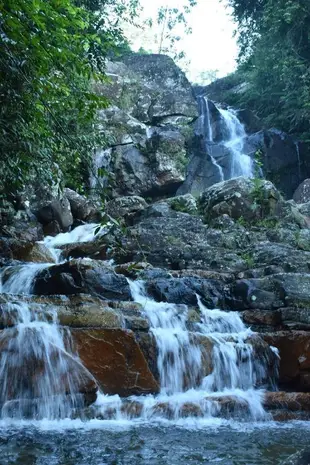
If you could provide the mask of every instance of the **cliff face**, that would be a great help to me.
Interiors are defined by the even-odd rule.
[[[222,79],[205,88],[192,87],[183,73],[168,56],[156,55],[136,55],[126,56],[119,62],[111,62],[107,64],[108,81],[96,87],[98,92],[108,97],[111,103],[110,107],[100,112],[101,128],[107,140],[107,147],[97,149],[92,180],[92,188],[105,185],[104,179],[96,180],[97,169],[103,167],[110,175],[111,196],[139,194],[144,197],[156,198],[179,193],[199,193],[219,181],[218,169],[211,160],[210,150],[223,169],[225,180],[231,177],[229,173],[231,163],[225,142],[225,131],[220,111],[226,107],[225,100],[227,92],[242,93],[245,84],[234,85]],[[275,129],[265,128],[260,120],[248,109],[238,109],[235,114],[244,126],[247,136],[244,141],[243,151],[261,166],[264,177],[272,181],[287,198],[292,198],[294,192],[302,181],[310,175],[310,169],[307,159],[307,150],[290,136]],[[203,95],[208,98],[210,111],[210,123],[215,138],[213,146],[207,150],[202,150],[200,138],[195,135],[199,113],[197,95]]]
[[[194,122],[198,115],[197,105],[190,85],[185,76],[169,57],[157,55],[137,55],[123,58],[123,62],[108,63],[107,72],[110,81],[97,87],[97,91],[107,96],[112,104],[109,108],[100,112],[102,128],[107,140],[107,147],[96,152],[96,167],[103,167],[113,175],[112,195],[127,195],[160,196],[168,194],[174,194],[185,178],[186,166],[188,162],[187,142],[193,135]],[[92,186],[96,186],[95,180]]]
[[[251,110],[251,108],[242,108],[243,95],[250,87],[249,83],[245,82],[237,75],[230,75],[212,83],[205,87],[200,87],[195,90],[204,94],[213,101],[219,103],[224,106],[230,105],[239,109],[237,113],[240,120],[245,126],[246,130],[249,135],[247,151],[255,151],[259,150],[261,154],[260,159],[263,169],[264,177],[270,180],[284,193],[287,198],[292,198],[294,192],[300,183],[310,176],[310,145],[297,139],[281,130],[265,125]]]

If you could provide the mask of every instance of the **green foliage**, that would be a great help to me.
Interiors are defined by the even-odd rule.
[[[158,26],[160,27],[160,35],[158,53],[168,54],[177,60],[182,60],[185,56],[184,52],[179,50],[177,46],[181,39],[181,35],[179,34],[180,28],[183,28],[185,34],[191,34],[192,30],[188,25],[187,20],[187,16],[190,12],[192,7],[197,4],[197,0],[187,0],[187,2],[183,7],[175,8],[176,7],[170,8],[168,4],[159,8],[156,21]],[[149,24],[152,25],[152,20]]]
[[[240,255],[240,256],[246,263],[248,269],[249,269],[253,268],[255,264],[254,261],[253,257],[250,252],[245,252]]]
[[[278,219],[274,218],[263,218],[265,219],[260,219],[253,223],[253,226],[269,229],[277,229],[280,227],[280,223]]]
[[[107,104],[105,97],[96,95],[92,90],[93,82],[105,79],[104,70],[104,61],[106,57],[117,53],[128,46],[124,40],[116,19],[126,15],[130,21],[134,19],[138,0],[129,0],[126,4],[121,0],[0,0],[0,164],[0,173],[3,191],[13,194],[37,180],[49,183],[61,182],[82,192],[85,186],[89,163],[95,146],[104,146],[104,137],[98,129],[96,116],[98,108],[104,108]],[[63,180],[58,176],[61,170],[63,174]]]
[[[253,201],[253,207],[254,211],[255,209],[263,204],[265,200],[265,196],[264,191],[262,188],[264,182],[265,181],[260,178],[252,178],[253,188],[252,186],[251,193],[251,197]]]
[[[237,224],[244,227],[248,226],[248,222],[249,223],[243,216],[240,216],[236,221]]]
[[[210,70],[200,72],[197,78],[196,79],[196,84],[205,86],[213,82],[218,80],[217,77],[219,70],[217,69],[208,69]]]
[[[254,164],[255,162],[254,169],[255,179],[260,178],[263,166],[263,164],[262,157],[263,153],[261,149],[258,149],[254,154]]]
[[[240,50],[238,74],[242,76],[244,81],[250,84],[245,92],[237,96],[239,103],[247,106],[255,110],[268,126],[276,126],[286,131],[297,135],[310,142],[310,4],[309,0],[227,0],[233,9],[234,17],[238,24],[238,31]]]

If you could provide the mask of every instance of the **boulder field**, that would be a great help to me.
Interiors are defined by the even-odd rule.
[[[196,198],[190,195],[162,199],[150,204],[135,197],[119,197],[108,206],[111,217],[128,223],[126,228],[111,228],[107,234],[98,236],[88,243],[75,243],[62,247],[67,261],[41,268],[35,277],[32,295],[17,296],[0,294],[1,317],[0,326],[3,330],[13,324],[6,317],[6,307],[17,301],[25,301],[37,312],[47,314],[56,308],[59,325],[70,328],[72,341],[84,365],[95,378],[102,392],[124,396],[157,393],[159,389],[159,376],[157,368],[158,350],[142,305],[132,301],[127,278],[144,280],[148,295],[156,301],[174,303],[181,309],[188,305],[187,328],[195,335],[195,326],[201,319],[196,294],[209,309],[217,308],[240,313],[242,320],[256,332],[251,343],[258,357],[268,358],[271,366],[275,363],[273,352],[267,348],[271,345],[279,350],[280,359],[278,385],[282,392],[266,394],[265,405],[276,419],[306,418],[309,412],[310,390],[310,218],[307,214],[309,206],[285,200],[271,182],[237,178],[214,185]],[[8,247],[2,251],[5,265],[21,263],[25,253],[34,262],[42,262],[42,245],[20,239],[17,234],[1,238]],[[202,342],[205,349],[204,376],[211,372],[210,359],[212,341]],[[10,276],[10,268],[3,268],[2,273],[2,285]]]

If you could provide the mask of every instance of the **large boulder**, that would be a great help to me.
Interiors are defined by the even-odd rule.
[[[180,131],[175,129],[159,128],[154,128],[145,135],[144,140],[139,143],[129,142],[113,146],[111,152],[105,151],[104,158],[99,151],[100,163],[97,159],[96,164],[105,167],[106,172],[113,173],[110,183],[112,190],[112,195],[130,196],[137,195],[148,197],[151,196],[160,196],[170,194],[174,194],[185,178],[185,168],[187,163],[185,143],[185,138]]]
[[[64,195],[68,200],[70,204],[72,215],[74,219],[89,222],[98,222],[101,216],[97,205],[96,205],[84,196],[79,194],[73,190],[65,187],[64,191]]]
[[[277,190],[271,182],[263,180],[254,180],[241,177],[218,183],[206,190],[200,197],[199,202],[201,210],[207,222],[211,219],[226,214],[236,220],[241,218],[247,221],[256,221],[268,216],[272,216],[276,214],[278,204],[282,201],[281,196]]]
[[[226,237],[219,231],[209,230],[200,217],[175,211],[164,201],[151,206],[142,212],[138,223],[127,229],[127,234],[121,238],[121,246],[111,251],[110,257],[122,263],[146,261],[156,267],[169,268],[173,270],[192,269],[204,269],[222,272],[241,271],[245,266],[244,260],[236,254],[234,249],[240,241],[246,240],[246,236],[234,235],[235,239]],[[232,244],[226,252],[224,247],[231,239]]]
[[[46,247],[44,243],[37,242],[33,243],[24,241],[11,241],[10,247],[12,254],[10,258],[21,261],[25,262],[44,263],[55,263],[55,258],[48,248]]]
[[[131,295],[128,283],[125,277],[121,275],[117,275],[113,270],[108,268],[105,262],[79,259],[81,260],[72,260],[59,265],[52,266],[39,272],[35,278],[33,289],[33,294],[46,295],[61,294],[68,295],[84,293],[98,295],[108,300],[131,300]]]
[[[56,199],[46,204],[40,205],[36,211],[34,212],[41,224],[47,225],[55,221],[59,226],[61,231],[67,231],[73,223],[73,218],[72,214],[69,200],[65,197],[61,199]]]
[[[135,214],[142,211],[147,208],[147,204],[145,200],[141,197],[137,196],[124,196],[122,197],[118,197],[106,203],[105,208],[105,212],[111,216],[116,219],[122,219],[120,218],[128,219]]]
[[[310,309],[310,275],[307,273],[280,273],[260,278],[256,278],[236,280],[231,286],[226,301],[229,308],[238,309],[259,309],[268,310],[289,307],[300,309]]]
[[[107,394],[118,394],[122,396],[156,393],[159,391],[159,386],[150,369],[141,349],[138,344],[132,331],[120,329],[108,330],[100,329],[102,330],[94,329],[81,330],[73,329],[72,336],[80,357],[84,365],[92,374],[96,379],[103,392]]]
[[[293,198],[295,202],[299,204],[303,204],[309,202],[310,200],[310,179],[306,179],[300,184],[294,193]]]
[[[133,115],[146,122],[158,122],[175,116],[180,117],[185,117],[189,120],[194,119],[197,115],[197,106],[193,95],[191,86],[183,72],[176,65],[172,59],[168,56],[152,54],[148,55],[135,54],[124,57],[122,61],[132,73],[139,76],[138,81],[142,81],[144,89],[139,92],[139,99],[134,94],[135,109],[134,107]],[[131,82],[125,87],[130,87]],[[138,83],[135,83],[136,88]],[[146,101],[148,105],[145,105]]]
[[[14,317],[17,316],[18,305],[22,302],[27,304],[30,311],[39,319],[52,319],[53,315],[57,314],[57,320],[59,325],[74,328],[124,329],[124,327],[140,332],[140,333],[149,331],[149,323],[143,312],[143,308],[140,304],[130,301],[110,301],[91,295],[83,294],[38,296],[34,295],[28,295],[16,296],[9,294],[1,294],[0,301],[0,329],[8,327],[14,326]]]
[[[200,296],[208,308],[215,308],[222,307],[224,303],[224,286],[218,280],[209,280],[192,276],[194,277],[174,278],[159,278],[148,281],[147,286],[147,290],[149,294],[159,301],[163,301],[178,304],[197,305],[197,294]]]
[[[35,216],[28,208],[24,210],[16,210],[13,204],[7,201],[3,200],[0,203],[0,236],[19,241],[25,241],[34,242],[43,239],[43,232],[42,225],[40,224]],[[2,253],[2,246],[0,250]]]
[[[96,86],[96,92],[109,97],[112,106],[99,112],[101,128],[107,138],[108,147],[105,151],[98,149],[95,162],[95,171],[103,167],[106,173],[113,173],[110,183],[112,196],[123,195],[161,196],[169,194],[174,194],[185,178],[185,169],[187,162],[187,142],[193,134],[192,122],[197,116],[197,106],[189,83],[184,74],[169,57],[158,55],[136,55],[123,58],[123,62],[107,63],[107,74],[111,80]],[[96,172],[91,186],[100,188],[105,184],[105,180],[96,180]]]

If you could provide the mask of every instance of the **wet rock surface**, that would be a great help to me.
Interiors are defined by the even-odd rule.
[[[310,333],[306,331],[293,331],[289,332],[285,331],[278,331],[280,332],[265,334],[263,337],[267,343],[278,349],[280,355],[279,378],[279,385],[286,389],[296,390],[302,392],[310,392]]]
[[[285,201],[270,182],[262,182],[258,191],[251,180],[236,179],[213,186],[197,199],[190,195],[172,197],[149,204],[142,197],[128,196],[113,199],[107,205],[107,213],[118,222],[127,224],[126,230],[119,234],[117,223],[113,231],[88,243],[76,243],[60,246],[65,262],[50,266],[38,272],[35,278],[32,296],[18,297],[17,301],[24,301],[38,314],[51,315],[55,309],[60,326],[71,328],[73,340],[83,363],[96,379],[105,393],[123,395],[157,393],[159,389],[158,347],[143,305],[133,302],[127,278],[144,280],[147,294],[157,302],[173,303],[179,315],[183,314],[185,305],[189,306],[185,327],[190,331],[190,340],[203,347],[202,366],[199,382],[212,371],[213,340],[207,337],[196,336],[202,317],[197,295],[207,308],[239,312],[244,322],[262,335],[247,340],[256,359],[264,361],[270,374],[278,360],[276,353],[268,348],[268,344],[276,348],[280,354],[279,387],[296,393],[270,393],[265,399],[265,408],[279,421],[306,417],[309,411],[310,373],[310,279],[310,239],[305,205]],[[7,258],[39,263],[48,261],[49,252],[41,245],[10,236],[2,239],[7,246]],[[235,399],[213,399],[217,415],[231,417],[246,414],[248,406]],[[0,301],[0,328],[14,328],[14,321],[5,317],[14,297],[2,294]],[[200,417],[203,413],[200,405],[185,403],[182,407],[181,417]],[[73,202],[81,202],[81,214],[86,219],[90,207],[72,193],[70,207],[75,218],[79,217]],[[155,406],[154,415],[174,416],[171,406],[163,404]],[[141,406],[132,405],[125,407],[133,417],[141,414]],[[185,376],[184,386],[192,387],[190,376]],[[271,385],[271,379],[259,380],[259,385]],[[95,390],[85,388],[91,399]],[[2,272],[2,281],[7,280],[7,273]],[[106,259],[114,259],[113,264]]]
[[[107,150],[97,150],[96,167],[103,167],[113,174],[113,181],[110,185],[113,197],[120,196],[137,195],[145,197],[160,197],[174,194],[185,179],[185,170],[188,159],[188,142],[194,132],[193,122],[198,116],[197,107],[190,84],[183,73],[170,58],[160,55],[135,55],[122,57],[122,62],[107,62],[107,71],[110,81],[96,86],[96,91],[108,97],[111,103],[110,107],[99,112],[100,124],[105,133],[108,144]],[[94,186],[101,185],[94,180]]]
[[[114,330],[77,330],[73,329],[72,334],[73,340],[77,348],[80,357],[84,365],[93,375],[105,393],[110,394],[118,394],[121,396],[127,396],[141,394],[158,393],[159,387],[150,370],[142,352],[132,331],[116,329]]]
[[[33,292],[40,295],[46,295],[61,294],[68,295],[84,293],[92,293],[100,296],[106,299],[125,300],[130,300],[131,297],[128,283],[125,277],[117,274],[107,266],[105,262],[84,260],[72,260],[62,264],[54,266],[44,270],[38,274],[35,280]]]

